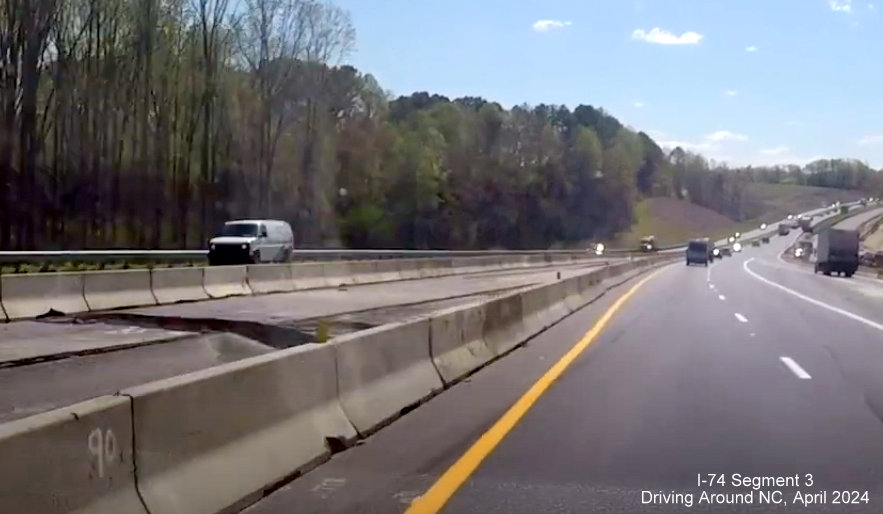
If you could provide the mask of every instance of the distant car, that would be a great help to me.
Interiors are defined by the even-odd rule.
[[[754,247],[758,247],[760,246],[760,242],[759,240],[756,240],[752,241],[752,246]]]
[[[657,244],[656,246],[655,236],[650,235],[642,238],[640,244],[640,250],[643,252],[653,252],[657,250]]]
[[[722,257],[723,256],[730,257],[732,256],[732,249],[729,247],[723,247],[720,249]]]
[[[770,238],[768,237],[763,237],[761,240],[761,241],[763,244],[767,244],[770,243]]]
[[[706,238],[701,239],[695,239],[690,241],[686,250],[686,265],[694,264],[701,264],[707,267],[709,262],[710,248],[709,240]]]

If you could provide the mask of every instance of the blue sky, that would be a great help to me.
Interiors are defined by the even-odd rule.
[[[383,87],[398,95],[424,90],[449,96],[478,95],[504,104],[563,104],[573,108],[582,103],[604,108],[628,125],[648,133],[662,145],[680,144],[710,157],[736,165],[749,164],[803,163],[822,157],[852,157],[883,168],[883,58],[883,6],[864,0],[543,0],[334,0],[350,12],[357,34],[356,50],[347,60],[362,71],[373,73]]]

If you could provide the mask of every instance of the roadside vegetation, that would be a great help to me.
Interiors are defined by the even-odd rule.
[[[731,169],[683,150],[663,151],[647,134],[625,126],[601,108],[588,105],[569,107],[550,105],[504,107],[487,98],[452,98],[421,92],[394,98],[368,71],[342,65],[356,46],[356,32],[346,12],[329,3],[305,0],[48,0],[0,3],[0,215],[0,249],[199,248],[224,220],[242,217],[281,218],[293,224],[298,247],[491,249],[495,248],[537,248],[619,238],[631,241],[648,223],[641,206],[657,197],[692,203],[742,224],[770,211],[751,195],[759,183],[806,185],[883,194],[880,174],[853,160],[827,160],[800,167]],[[713,227],[720,218],[704,213]]]

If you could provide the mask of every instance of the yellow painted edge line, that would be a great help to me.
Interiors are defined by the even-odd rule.
[[[599,335],[618,310],[645,284],[666,268],[662,268],[644,278],[625,293],[605,312],[588,332],[514,403],[492,427],[488,430],[421,496],[415,499],[407,510],[405,514],[434,514],[439,512],[449,500],[532,407],[536,402],[576,359]]]

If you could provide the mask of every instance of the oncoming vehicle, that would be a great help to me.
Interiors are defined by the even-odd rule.
[[[657,250],[657,247],[655,243],[655,236],[651,235],[642,238],[640,244],[640,248],[642,252],[652,252]]]
[[[708,266],[709,261],[710,249],[709,241],[706,237],[702,239],[695,239],[690,241],[686,250],[686,263],[688,266],[693,263]]]
[[[721,256],[730,257],[732,256],[732,251],[731,247],[726,246],[728,247],[723,247],[719,250],[721,250]]]
[[[209,241],[209,265],[238,264],[247,264],[271,262],[284,262],[290,259],[294,246],[292,229],[287,222],[276,220],[237,220],[226,222],[217,235]]]
[[[781,222],[778,226],[778,234],[781,236],[787,236],[790,232],[790,227],[786,224]]]

